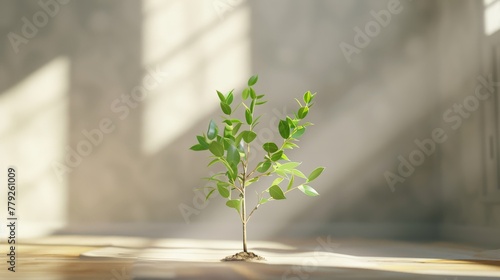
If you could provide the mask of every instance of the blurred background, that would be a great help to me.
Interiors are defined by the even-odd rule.
[[[21,236],[67,233],[222,239],[239,239],[242,232],[238,216],[218,195],[206,202],[192,189],[206,185],[205,180],[215,169],[207,169],[208,155],[188,150],[196,141],[195,136],[206,131],[209,119],[221,120],[216,90],[227,92],[234,88],[238,98],[249,76],[259,73],[258,92],[267,94],[268,103],[258,110],[264,114],[255,147],[280,138],[277,129],[279,119],[298,110],[294,99],[308,90],[319,93],[308,117],[314,124],[300,141],[301,148],[288,154],[292,160],[303,162],[302,169],[307,174],[317,166],[326,166],[324,174],[313,185],[321,195],[312,199],[299,192],[290,193],[288,199],[263,205],[249,223],[249,240],[318,236],[448,240],[499,245],[500,217],[498,89],[500,78],[500,0],[380,0],[367,1],[159,0],[1,0],[0,9],[0,179],[5,183],[8,165],[18,167],[18,212]],[[0,209],[5,209],[6,199],[2,190]],[[268,181],[253,185],[261,191]]]

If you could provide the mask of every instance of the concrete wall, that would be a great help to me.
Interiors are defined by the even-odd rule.
[[[485,34],[484,22],[486,6],[480,1],[442,1],[439,25],[440,50],[441,56],[439,66],[439,89],[441,100],[441,111],[442,126],[448,128],[449,140],[442,145],[441,162],[443,193],[443,218],[441,230],[441,236],[448,239],[465,240],[471,242],[493,242],[500,226],[500,192],[498,192],[497,148],[498,142],[498,107],[497,100],[498,86],[493,87],[495,92],[489,92],[481,81],[499,80],[498,64],[495,60],[495,50],[498,33],[489,36]],[[483,87],[480,93],[485,94],[485,100],[480,100],[475,107],[474,100],[478,86]],[[455,113],[455,104],[463,104],[465,114]],[[490,149],[490,140],[494,147]],[[449,121],[445,119],[446,113]]]
[[[195,141],[195,135],[205,131],[208,119],[220,117],[215,90],[241,92],[249,75],[256,73],[261,75],[257,90],[270,95],[260,130],[268,135],[257,140],[259,144],[279,137],[276,131],[277,119],[296,109],[293,99],[307,90],[318,91],[317,103],[309,118],[315,124],[300,142],[301,148],[289,154],[294,160],[303,162],[305,173],[320,165],[328,169],[315,185],[321,196],[312,199],[295,192],[286,200],[263,206],[256,214],[249,229],[251,238],[266,238],[286,235],[331,234],[338,236],[361,236],[429,238],[451,237],[441,225],[499,225],[496,207],[485,208],[481,202],[483,149],[480,128],[482,114],[480,109],[464,122],[460,129],[451,131],[441,116],[450,104],[472,92],[482,65],[482,1],[223,1],[86,1],[56,2],[58,9],[27,43],[19,43],[17,53],[8,36],[13,32],[22,35],[25,17],[29,20],[44,8],[36,1],[7,0],[0,3],[0,33],[3,39],[0,48],[0,102],[1,136],[2,166],[17,165],[26,181],[21,199],[26,206],[22,211],[26,223],[53,223],[66,231],[151,234],[144,225],[156,224],[159,235],[223,238],[239,238],[238,217],[217,197],[204,204],[191,189],[205,184],[200,178],[208,175],[206,155],[187,150]],[[448,139],[418,160],[419,143],[431,137],[435,128],[444,128]],[[370,34],[360,46],[358,29]],[[72,151],[92,149],[78,159]],[[96,143],[88,146],[85,134],[92,134]],[[405,173],[405,161],[418,161]],[[346,56],[346,44],[357,49]],[[192,214],[184,217],[179,209]]]
[[[337,235],[379,235],[392,236],[407,235],[413,226],[420,228],[409,235],[427,237],[435,235],[432,225],[440,219],[441,192],[438,179],[436,157],[430,157],[408,178],[394,186],[394,191],[389,187],[384,176],[385,172],[398,173],[399,155],[406,158],[415,147],[414,140],[428,135],[433,125],[433,114],[438,103],[436,83],[436,46],[434,25],[439,12],[432,1],[401,2],[399,14],[392,14],[390,22],[348,61],[340,47],[343,42],[355,46],[356,27],[364,29],[375,21],[371,12],[387,11],[388,1],[318,1],[312,6],[299,2],[276,1],[264,5],[260,2],[252,3],[254,69],[270,80],[265,86],[271,92],[286,92],[289,96],[312,87],[319,92],[317,111],[310,116],[316,125],[296,156],[310,168],[317,162],[328,167],[318,187],[322,195],[316,200],[292,198],[299,211],[294,215],[285,207],[278,209],[279,205],[269,206],[280,221],[288,221],[279,234],[290,233],[289,223],[312,223],[305,232],[312,234],[328,232]]]

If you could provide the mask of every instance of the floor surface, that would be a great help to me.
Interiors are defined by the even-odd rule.
[[[415,243],[375,240],[336,240],[325,237],[308,240],[285,240],[278,242],[268,242],[250,241],[249,247],[251,251],[265,257],[267,261],[255,263],[219,262],[222,258],[240,251],[240,242],[229,241],[180,239],[153,239],[130,237],[96,236],[53,236],[22,241],[17,248],[16,273],[7,271],[7,265],[3,260],[0,266],[0,279],[94,279],[98,280],[157,279],[278,279],[287,280],[324,279],[437,279],[441,280],[478,279],[500,279],[500,250],[491,250],[449,243]],[[7,244],[0,244],[1,257],[7,249]]]

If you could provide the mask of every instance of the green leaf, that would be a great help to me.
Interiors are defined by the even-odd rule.
[[[215,156],[220,157],[224,156],[224,149],[222,145],[218,142],[216,141],[210,142],[209,149]]]
[[[245,116],[247,124],[251,125],[253,120],[253,117],[251,112],[250,109],[246,109],[245,114]]]
[[[255,109],[255,103],[256,103],[255,99],[253,99],[250,106],[250,111],[253,113]]]
[[[243,134],[244,131],[242,132],[236,137],[235,142],[236,143],[238,143],[238,145],[245,143],[244,142],[243,140],[242,142]]]
[[[258,168],[257,171],[261,173],[266,173],[264,172],[268,171],[272,164],[270,161],[265,161],[261,163],[260,163]]]
[[[238,150],[239,148],[240,152],[244,153],[244,141],[241,141],[240,139],[238,146]],[[246,155],[245,156],[246,158]]]
[[[317,93],[313,93],[311,96],[311,98],[310,102],[313,102],[314,101],[314,97],[315,97]]]
[[[294,129],[296,126],[298,122],[297,120],[293,120],[289,117],[287,115],[286,119],[291,129]]]
[[[301,128],[297,129],[295,133],[293,133],[292,138],[297,139],[301,137],[304,133],[306,130],[306,128],[304,127],[299,127]]]
[[[240,155],[239,151],[233,143],[231,143],[228,148],[227,151],[227,161],[231,164],[239,164],[240,160]]]
[[[237,164],[235,164],[231,163],[230,166],[231,167],[230,178],[234,183],[234,179],[235,181],[238,175],[238,169]]]
[[[257,95],[257,98],[255,99],[261,99],[266,95],[264,94],[260,95]],[[258,104],[257,103],[257,105],[258,105]]]
[[[221,102],[225,103],[226,101],[226,99],[222,93],[218,91],[216,91]]]
[[[231,144],[233,141],[234,143],[233,139],[229,138],[222,138],[222,140],[217,142],[222,144],[224,149],[227,150]],[[231,136],[232,138],[232,135]]]
[[[283,154],[283,151],[281,150],[279,151],[278,151],[275,153],[271,155],[271,160],[273,161],[277,161],[281,159]]]
[[[300,190],[305,194],[309,196],[318,196],[319,194],[315,189],[307,185],[301,185],[297,188]]]
[[[290,160],[286,155],[284,152],[282,155],[282,159],[287,161],[291,161]]]
[[[256,105],[262,105],[268,102],[266,101],[260,101],[262,102],[257,102]]]
[[[237,123],[233,128],[233,132],[232,130],[233,136],[237,134],[242,125],[241,121],[240,123]]]
[[[271,185],[279,185],[284,179],[280,177],[277,178],[273,181]]]
[[[217,136],[218,132],[218,128],[216,124],[212,119],[209,124],[209,127],[207,132],[207,136],[209,140],[212,140]]]
[[[233,178],[233,175],[231,174],[229,174],[233,172],[232,166],[225,160],[226,159],[220,158],[221,159],[220,161],[226,168],[227,172],[223,173],[225,172],[218,173],[221,174],[231,179]],[[223,182],[220,180],[216,180],[221,182]]]
[[[324,169],[324,167],[319,167],[317,168],[308,176],[307,181],[310,182],[314,180],[319,176],[320,176]]]
[[[289,183],[287,187],[287,191],[291,189],[293,186],[295,176],[292,175],[290,181],[289,179]]]
[[[294,143],[288,142],[286,142],[283,147],[285,149],[289,149],[298,148],[299,146]]]
[[[239,213],[240,213],[241,207],[241,201],[240,199],[236,199],[234,200],[229,200],[226,202],[226,206],[228,206],[228,207],[236,209],[238,212]]]
[[[201,145],[201,144],[197,144],[189,148],[192,150],[195,151],[200,151],[207,150],[208,148]]]
[[[221,102],[220,105],[222,110],[226,115],[230,115],[231,113],[231,108],[228,104]]]
[[[196,136],[199,143],[201,145],[204,147],[206,147],[208,150],[208,144],[204,136]]]
[[[309,108],[306,106],[302,107],[301,107],[298,112],[298,116],[300,119],[304,119],[307,115],[309,111]]]
[[[234,137],[232,133],[233,127],[228,125],[225,125],[224,132],[223,134],[225,139],[234,139]]]
[[[225,176],[224,172],[221,172],[217,173],[211,176],[212,177],[207,177],[203,178],[203,179],[211,181],[215,181],[220,182],[218,181],[223,182],[220,180],[215,178],[223,176]]]
[[[292,173],[294,175],[304,179],[308,179],[307,178],[300,170],[294,169],[289,172]]]
[[[288,176],[287,175],[285,171],[284,170],[276,169],[272,172],[274,172],[278,175],[284,177]]]
[[[225,124],[225,129],[231,132],[230,134],[232,135],[233,126],[230,124]]]
[[[246,143],[250,143],[256,138],[257,134],[255,132],[251,131],[243,131],[242,134],[242,138]]]
[[[245,88],[242,92],[242,96],[243,100],[249,99],[248,98],[250,94],[250,92],[249,88]]]
[[[261,178],[257,177],[254,177],[256,178],[253,178],[248,181],[246,181],[245,186],[245,187],[250,185],[255,182],[256,182]]]
[[[257,97],[257,96],[254,89],[251,87],[249,89],[250,96],[252,99],[256,99]]]
[[[211,195],[212,195],[215,190],[216,189],[212,189],[207,195],[206,194],[205,201],[207,201]]]
[[[306,104],[309,104],[312,100],[312,95],[310,91],[308,91],[304,94],[303,99]]]
[[[272,198],[276,200],[279,200],[286,199],[286,198],[283,192],[279,186],[275,185],[274,185],[269,188],[269,192]]]
[[[228,103],[226,104],[231,105],[233,101],[234,97],[233,93],[234,89],[232,90],[228,93],[228,94],[226,98],[226,102],[224,103]]]
[[[213,160],[206,166],[209,167],[214,164],[221,161],[219,160],[221,159],[217,158]]]
[[[285,120],[280,120],[279,125],[279,132],[282,138],[286,139],[289,138],[290,134],[290,127],[287,121]]]
[[[223,186],[224,185],[217,184],[217,189],[220,195],[224,198],[228,198],[230,194],[229,189],[228,191],[227,187]]]
[[[258,124],[260,119],[262,116],[261,114],[260,116],[259,116],[255,119],[254,119],[252,123],[252,127],[254,127]]]
[[[258,75],[253,75],[255,76],[250,77],[247,84],[249,85],[247,86],[252,86],[256,84],[258,80]]]
[[[302,163],[296,162],[289,162],[284,164],[278,165],[280,166],[276,169],[284,170],[288,170],[289,171],[294,169],[300,165]]]
[[[219,180],[217,184],[223,186],[224,187],[231,186],[231,184],[227,182]]]
[[[278,147],[275,143],[271,142],[266,142],[268,143],[263,144],[263,148],[266,152],[270,153],[274,153],[274,152],[278,151]]]
[[[267,203],[268,201],[268,199],[266,198],[262,198],[259,200],[259,204],[262,204],[260,205]]]

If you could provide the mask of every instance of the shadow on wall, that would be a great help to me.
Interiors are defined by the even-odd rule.
[[[38,126],[26,128],[30,134],[22,133],[2,141],[2,147],[25,173],[37,169],[40,177],[28,174],[33,189],[24,199],[32,205],[42,197],[47,204],[45,216],[36,216],[39,209],[31,208],[26,216],[65,222],[70,226],[130,223],[184,224],[185,220],[178,209],[181,204],[193,206],[194,188],[204,183],[200,178],[207,176],[205,156],[188,150],[198,134],[206,129],[207,119],[219,117],[214,89],[225,91],[236,85],[239,92],[250,74],[258,73],[261,77],[258,87],[272,99],[266,108],[277,108],[278,113],[269,111],[262,121],[262,128],[274,128],[276,118],[294,110],[293,98],[308,90],[318,91],[318,102],[310,118],[315,125],[301,143],[301,148],[290,156],[303,163],[306,172],[318,165],[327,166],[327,172],[317,183],[320,198],[304,198],[297,194],[285,201],[264,207],[257,214],[249,234],[257,238],[286,235],[291,224],[308,226],[299,233],[312,234],[334,230],[330,225],[342,224],[401,223],[434,224],[439,218],[440,191],[436,177],[436,162],[431,158],[393,193],[386,185],[383,173],[397,165],[397,156],[413,150],[413,139],[427,136],[437,124],[433,116],[437,105],[434,69],[436,63],[432,27],[437,5],[432,1],[402,2],[403,10],[348,63],[338,44],[345,42],[352,43],[356,28],[374,20],[371,12],[386,9],[388,1],[316,1],[312,3],[297,1],[246,1],[232,7],[222,18],[210,4],[197,6],[179,1],[113,1],[74,1],[60,6],[57,15],[48,17],[48,21],[28,43],[19,45],[19,53],[15,53],[9,41],[1,45],[0,90],[9,94],[29,76],[59,59],[65,81],[54,78],[53,82],[67,83],[54,98],[63,102],[62,108]],[[194,234],[200,237],[240,238],[237,216],[216,197],[204,208],[190,217],[192,223],[213,222],[212,228]],[[22,33],[25,15],[29,19],[39,11],[46,11],[35,1],[2,1],[1,34]],[[34,97],[47,94],[51,88],[43,83],[28,92],[17,90],[29,99],[17,100],[28,103]],[[148,136],[164,133],[165,140],[149,151],[144,149]],[[30,111],[24,117],[28,124],[39,118]],[[37,144],[14,141],[28,138],[40,140]],[[25,158],[20,150],[32,145],[31,151]],[[160,40],[152,41],[151,34],[165,34]],[[54,133],[46,128],[58,129],[58,139],[50,138]],[[56,104],[56,100],[47,100],[47,107]],[[151,108],[160,112],[156,118]],[[177,129],[188,122],[188,128]]]

